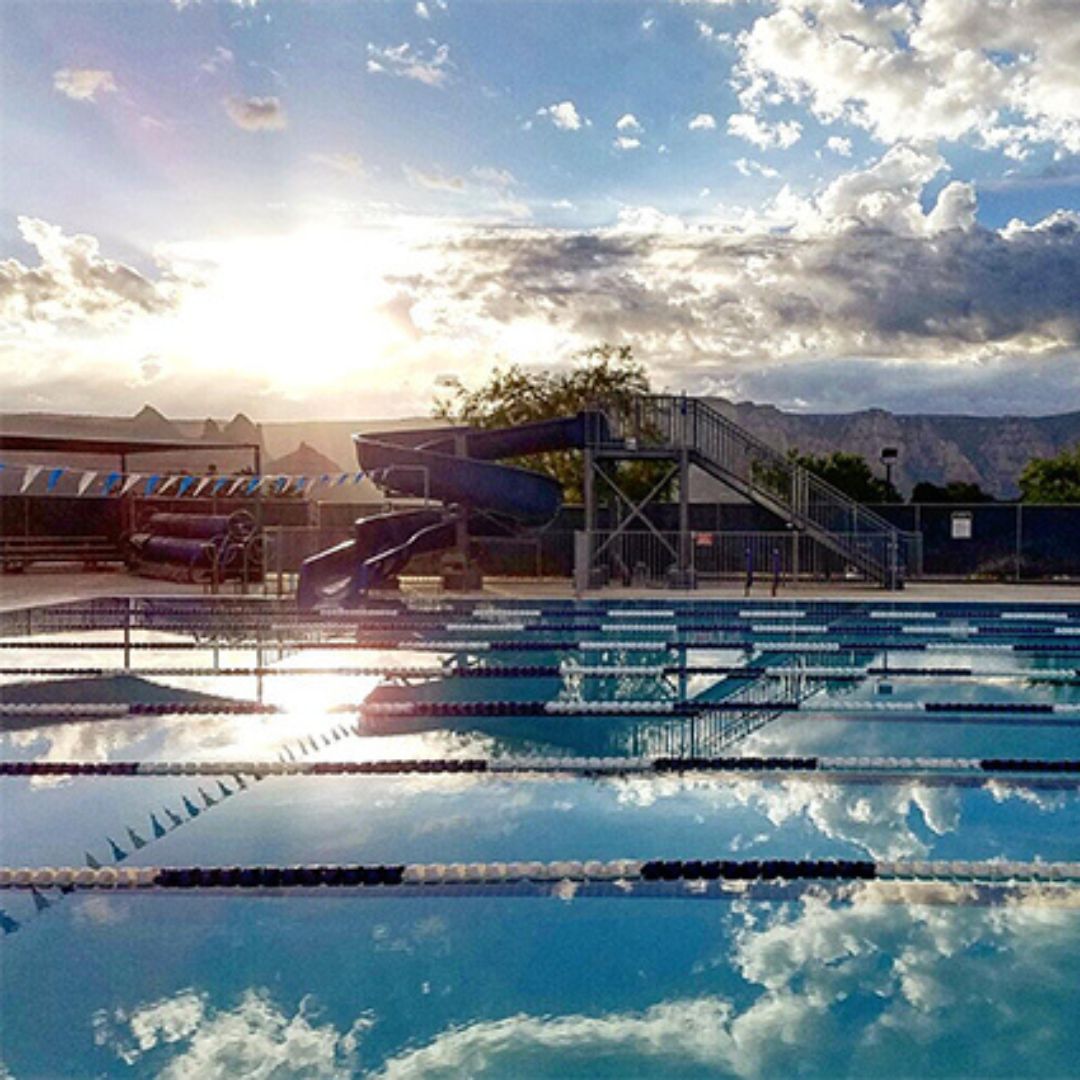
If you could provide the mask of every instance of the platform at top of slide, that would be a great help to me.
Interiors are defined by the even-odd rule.
[[[538,524],[552,517],[562,504],[562,486],[553,478],[518,467],[494,464],[493,460],[583,447],[587,440],[602,437],[607,428],[606,418],[599,412],[582,412],[574,416],[497,429],[441,428],[353,436],[360,466],[382,486],[403,493],[465,507],[499,512],[524,524]]]

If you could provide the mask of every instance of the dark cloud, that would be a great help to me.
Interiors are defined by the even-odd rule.
[[[921,235],[900,233],[861,223],[805,235],[716,229],[658,233],[562,233],[494,229],[445,245],[438,270],[402,283],[415,299],[435,300],[447,334],[464,314],[503,323],[538,318],[586,340],[631,341],[666,377],[685,385],[708,379],[731,385],[779,386],[827,359],[857,379],[854,360],[888,362],[889,368],[866,366],[865,388],[873,394],[884,387],[879,372],[888,371],[892,394],[909,373],[925,388],[950,378],[949,372],[1009,373],[1008,379],[1045,369],[1050,357],[1080,353],[1080,217],[1059,213],[1034,226],[1014,225],[1000,232],[977,227]]]
[[[252,132],[283,130],[287,125],[286,115],[279,98],[272,96],[246,98],[234,96],[225,99],[224,106],[227,114],[234,124],[241,129]]]

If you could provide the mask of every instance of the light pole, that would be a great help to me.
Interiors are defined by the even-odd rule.
[[[882,448],[880,452],[880,460],[884,467],[885,471],[885,482],[887,487],[891,487],[891,483],[892,469],[899,456],[898,448],[889,446]]]

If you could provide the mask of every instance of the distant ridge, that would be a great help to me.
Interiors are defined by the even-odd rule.
[[[1016,497],[1018,475],[1030,458],[1051,456],[1080,441],[1080,411],[1037,417],[983,417],[939,414],[895,414],[876,408],[845,414],[800,414],[784,412],[773,406],[713,399],[713,404],[732,419],[778,449],[798,448],[801,452],[820,454],[843,450],[863,455],[877,472],[882,447],[895,447],[900,454],[892,477],[905,494],[920,480],[942,485],[950,481],[973,482],[1000,499]]]
[[[0,414],[0,430],[13,434],[50,435],[74,438],[94,438],[180,441],[191,442],[253,444],[263,447],[262,428],[241,412],[224,424],[210,417],[203,421],[171,420],[152,405],[146,404],[134,416],[127,417],[41,413]],[[129,455],[129,467],[141,470],[179,468],[198,470],[212,467],[225,472],[252,466],[252,452],[246,448],[233,450],[213,449],[197,450],[190,448],[162,453]],[[30,454],[20,455],[23,459],[48,463],[53,462],[91,468],[116,466],[117,460],[111,455],[79,455],[70,461],[62,455]]]
[[[938,484],[954,481],[975,483],[999,498],[1015,497],[1018,473],[1033,456],[1050,456],[1080,442],[1080,410],[1039,417],[987,417],[927,414],[894,414],[879,408],[844,414],[801,414],[785,412],[774,406],[712,398],[715,407],[777,449],[822,454],[841,449],[863,455],[877,472],[882,447],[896,447],[900,454],[892,476],[906,494],[921,479]],[[270,421],[258,425],[242,412],[230,419],[171,420],[149,404],[131,418],[54,414],[0,414],[0,429],[14,433],[157,438],[185,438],[213,442],[258,443],[271,461],[265,469],[301,475],[352,469],[355,460],[351,437],[353,432],[410,428],[433,422],[430,418]],[[223,470],[249,465],[250,455],[242,451],[207,451],[207,459]],[[298,461],[315,461],[315,454],[326,460],[326,467],[285,467],[295,453]],[[710,487],[694,485],[699,497],[712,497]],[[154,464],[178,464],[163,454]],[[374,489],[364,489],[364,497],[374,497]]]
[[[243,413],[237,413],[225,426],[222,432],[225,441],[239,443],[262,443],[262,436],[259,427]]]
[[[333,460],[305,442],[301,442],[298,448],[291,453],[271,461],[264,467],[267,474],[278,473],[287,475],[306,476],[318,476],[325,473],[338,474],[342,472],[342,467]]]
[[[179,429],[160,412],[148,403],[129,421],[129,430],[127,434],[134,438],[155,439],[175,439],[183,437],[180,433]]]

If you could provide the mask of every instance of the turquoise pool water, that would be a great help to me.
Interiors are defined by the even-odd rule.
[[[667,603],[379,607],[314,626],[273,605],[144,602],[56,608],[0,623],[1,758],[7,763],[184,762],[180,775],[0,775],[0,864],[7,868],[473,864],[623,860],[861,860],[881,867],[982,862],[1066,866],[1078,859],[1077,773],[985,767],[987,761],[1075,762],[1080,728],[1080,608],[1052,607]],[[755,888],[726,893],[625,882],[599,897],[565,879],[518,894],[497,886],[275,890],[0,889],[0,1076],[306,1076],[1073,1075],[1080,1052],[1075,971],[1080,958],[1080,888],[1075,884],[982,891],[958,884],[842,889],[818,881],[797,893]],[[257,775],[258,766],[416,759],[515,764],[506,774]],[[716,758],[814,759],[813,770],[652,768],[651,762]],[[278,707],[251,716],[220,711],[235,701]],[[491,715],[491,703],[516,703],[518,715]]]

